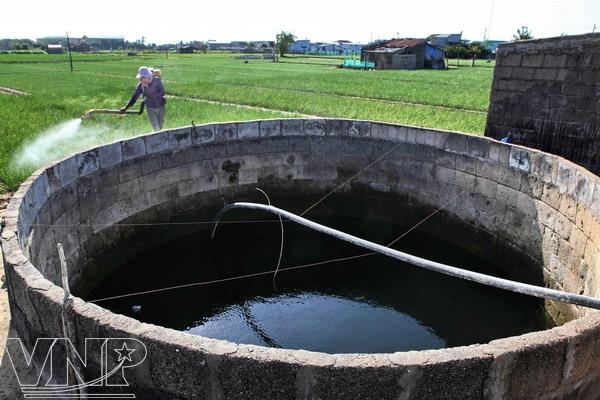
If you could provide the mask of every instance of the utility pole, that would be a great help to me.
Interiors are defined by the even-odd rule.
[[[492,24],[494,9],[494,0],[491,0],[490,11],[490,13],[487,27],[486,28],[484,36],[484,41],[487,41],[491,32],[491,28]]]
[[[595,24],[594,23],[592,33],[596,33],[595,32],[597,25]]]
[[[73,72],[73,64],[71,51],[69,35],[68,36],[68,32],[66,32],[67,45],[68,49],[69,58],[70,66],[70,71]]]

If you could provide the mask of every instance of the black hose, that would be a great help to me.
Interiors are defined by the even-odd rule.
[[[143,114],[145,108],[146,102],[144,99],[141,103],[140,108],[138,113],[139,115]]]

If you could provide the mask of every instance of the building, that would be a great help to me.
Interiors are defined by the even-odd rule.
[[[319,54],[342,55],[356,55],[360,54],[364,45],[362,44],[355,44],[349,41],[342,40],[331,43],[326,43],[322,44],[317,47]]]
[[[485,44],[492,54],[496,54],[497,50],[499,45],[504,43],[508,43],[507,41],[497,40],[487,40],[483,42]]]
[[[212,41],[208,41],[207,44],[208,46],[208,50],[217,51],[217,50],[221,50],[227,43],[216,42]]]
[[[103,50],[114,50],[122,48],[125,48],[125,41],[124,37],[118,36],[106,36],[88,37],[84,36],[83,39],[87,45],[94,49]]]
[[[431,44],[424,39],[394,39],[389,41],[372,44],[363,48],[361,59],[370,62],[375,62],[375,69],[445,69],[446,65],[444,51],[440,48]]]
[[[304,54],[309,52],[311,48],[311,44],[310,40],[306,39],[302,40],[297,40],[289,46],[288,50],[290,53],[299,54]]]
[[[182,46],[178,47],[178,53],[185,54],[189,54],[194,53],[194,48],[195,47],[187,45],[189,46]]]
[[[275,42],[273,41],[252,41],[248,43],[254,47],[254,48],[263,50],[264,49],[270,49],[274,48],[275,44]]]
[[[59,44],[60,44],[64,47],[67,47],[67,40],[66,36],[49,36],[47,37],[39,38],[35,41],[40,45]],[[77,38],[71,37],[69,39],[71,45],[77,45],[81,43],[81,38]]]
[[[335,43],[338,43],[343,49],[343,51],[345,55],[352,54],[360,54],[365,44],[363,44],[353,43],[349,41],[339,41]]]
[[[49,54],[62,54],[63,52],[63,46],[60,44],[49,44],[48,43],[46,52]]]
[[[125,48],[125,41],[124,37],[118,36],[107,36],[89,37],[84,35],[83,37],[69,37],[69,41],[72,49],[74,48],[86,50],[114,50],[122,48]],[[36,40],[40,45],[59,44],[67,48],[67,36],[49,36],[47,37],[40,38]]]
[[[331,43],[321,42],[314,42],[314,43],[307,39],[295,41],[289,48],[289,52],[295,54],[310,54],[333,55],[359,55],[364,45],[362,44],[356,44],[346,40],[339,40]]]
[[[598,50],[600,46],[600,33],[592,33],[582,35],[548,38],[501,44],[498,48],[485,134],[495,139],[501,139],[511,134],[513,143],[535,148],[564,157],[583,166],[596,174],[600,174],[600,110],[598,100],[600,77]],[[581,189],[574,176],[562,176],[562,180],[572,188]],[[523,170],[523,163],[518,166]]]
[[[219,51],[243,52],[252,51],[263,51],[274,46],[274,41],[234,41],[226,43],[220,42],[209,41],[207,42],[208,50]]]
[[[461,33],[451,34],[434,34],[429,36],[429,40],[431,44],[440,48],[444,49],[449,46],[461,44],[462,42],[462,31]]]

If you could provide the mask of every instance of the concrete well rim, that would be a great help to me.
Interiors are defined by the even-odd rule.
[[[577,338],[580,332],[587,329],[600,328],[600,311],[589,311],[584,315],[555,328],[499,339],[486,343],[432,350],[377,353],[334,354],[302,350],[269,348],[264,346],[241,344],[219,339],[212,339],[174,330],[169,328],[141,322],[135,319],[121,315],[77,297],[74,303],[74,312],[82,316],[101,320],[126,335],[143,337],[147,335],[169,339],[170,344],[186,347],[190,347],[207,354],[250,358],[302,365],[364,368],[381,367],[407,367],[417,365],[449,362],[468,359],[494,357],[498,354],[518,352],[530,347],[550,345],[558,341],[563,341]],[[22,183],[9,203],[5,219],[6,225],[2,232],[2,250],[5,255],[5,261],[30,289],[47,298],[48,301],[61,304],[64,291],[45,277],[32,263],[23,250],[17,236],[19,228],[19,210],[24,197],[37,177],[71,156],[48,164],[35,171],[27,180]],[[517,145],[501,144],[511,149],[521,149],[526,152],[539,154],[564,164],[600,184],[600,178],[583,168],[561,157]],[[234,123],[241,124],[264,121],[257,120],[198,125],[199,126],[214,126]],[[346,119],[324,119],[323,120],[375,123],[380,122]],[[432,129],[412,127],[444,134],[462,134]],[[150,135],[144,134],[136,137],[116,141],[112,143],[125,142]],[[499,143],[490,138],[478,137],[479,140],[491,143]],[[273,119],[268,121],[286,121],[291,119]],[[160,132],[169,132],[182,128],[175,128]],[[98,146],[85,151],[97,149],[105,146]],[[393,126],[404,126],[395,124],[384,124]],[[304,121],[310,119],[297,118]]]

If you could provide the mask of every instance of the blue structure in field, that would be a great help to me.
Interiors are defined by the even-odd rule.
[[[429,66],[432,69],[445,69],[446,67],[444,60],[444,51],[440,48],[435,46],[428,42],[425,46],[424,65],[425,67]]]
[[[340,40],[331,43],[319,42],[313,43],[306,39],[295,41],[288,49],[289,52],[295,54],[331,55],[359,56],[364,45],[355,43],[345,40]]]

